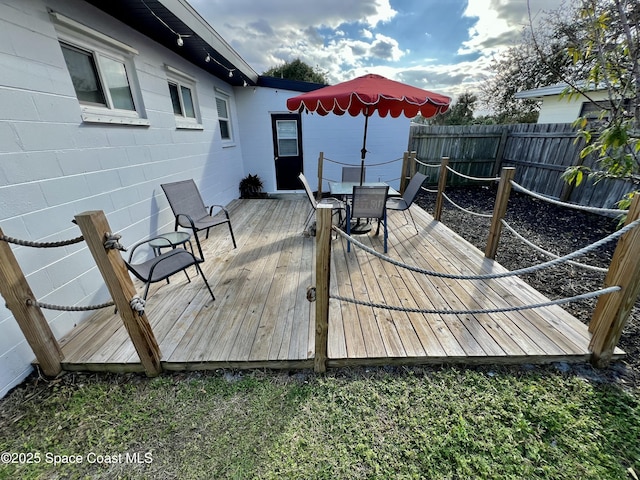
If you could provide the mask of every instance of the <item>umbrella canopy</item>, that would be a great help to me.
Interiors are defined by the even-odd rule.
[[[334,85],[325,87],[287,99],[287,108],[291,111],[306,112],[315,112],[322,116],[332,113],[339,115],[349,114],[354,117],[363,114],[365,118],[363,145],[361,152],[362,165],[361,170],[361,185],[363,181],[364,161],[366,154],[366,144],[368,119],[375,111],[382,117],[389,115],[394,118],[398,117],[403,114],[411,119],[420,113],[424,118],[429,118],[446,111],[449,107],[452,98],[388,79],[377,74],[368,74],[357,78]]]
[[[403,114],[411,119],[420,113],[423,117],[428,118],[444,112],[448,109],[451,101],[449,97],[391,80],[376,74],[368,74],[358,78],[302,94],[287,100],[287,108],[291,111],[311,111],[323,116],[332,113],[339,115],[348,113],[352,116],[363,114],[368,117],[376,111],[382,117],[389,115],[395,118]]]

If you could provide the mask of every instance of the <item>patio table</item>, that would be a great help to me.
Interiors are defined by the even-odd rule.
[[[152,247],[156,256],[160,254],[162,248],[176,248],[177,246],[189,244],[191,252],[193,253],[193,248],[191,242],[191,233],[180,231],[175,232],[167,232],[159,235],[158,238],[154,239],[149,242],[149,246]]]
[[[329,187],[331,195],[336,196],[348,197],[352,195],[353,191],[353,186],[358,186],[361,184],[359,182],[329,182]],[[366,181],[362,183],[363,186],[387,186],[388,184],[384,182],[366,182]],[[389,187],[388,196],[401,196],[400,193],[391,187]]]

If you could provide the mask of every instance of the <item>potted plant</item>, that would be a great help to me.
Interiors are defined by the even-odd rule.
[[[263,184],[261,178],[257,175],[249,174],[241,180],[239,186],[240,194],[241,198],[263,198],[265,195],[263,191],[262,192]]]

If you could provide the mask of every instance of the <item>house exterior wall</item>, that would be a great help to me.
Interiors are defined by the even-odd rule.
[[[81,0],[0,0],[0,225],[5,235],[40,242],[75,238],[81,233],[71,222],[75,214],[89,210],[104,210],[113,231],[122,234],[124,244],[129,245],[162,231],[173,230],[173,216],[159,184],[189,178],[198,184],[206,203],[226,204],[238,196],[237,186],[245,171],[233,88]],[[58,41],[57,34],[47,7],[138,50],[134,63],[149,126],[125,126],[82,122],[79,104]],[[11,246],[37,300],[61,305],[89,305],[109,301],[109,295],[88,249],[82,244],[52,249],[39,249]],[[34,356],[10,311],[0,302],[0,398],[29,374]],[[177,129],[168,90],[165,63],[195,78],[202,130]],[[215,88],[228,93],[234,142],[225,144],[221,141],[215,99]],[[85,314],[43,310],[57,339],[87,318]]]
[[[587,101],[583,96],[576,96],[569,98],[568,96],[552,95],[543,97],[542,103],[537,123],[571,123],[579,117],[583,103]],[[595,91],[588,94],[593,101],[607,100],[607,92],[603,91]]]
[[[276,184],[271,119],[271,113],[289,113],[286,107],[286,100],[301,93],[300,92],[269,88],[255,88],[236,88],[236,98],[240,121],[240,133],[245,142],[243,146],[244,164],[247,173],[258,174],[263,180],[265,191],[276,192]],[[338,162],[360,165],[365,116],[352,117],[348,115],[339,116],[333,115],[322,116],[303,113],[301,117],[302,125],[302,138],[304,161],[304,172],[313,190],[317,189],[317,161],[320,152],[324,152],[325,157]],[[369,118],[367,141],[367,179],[373,181],[388,181],[393,188],[399,187],[401,161],[375,166],[370,165],[388,162],[395,159],[401,159],[407,147],[409,135],[410,119],[405,117],[393,118],[389,117],[381,118],[377,114]],[[341,164],[325,161],[323,175],[324,179],[341,180]],[[323,191],[328,191],[326,180],[323,185]]]

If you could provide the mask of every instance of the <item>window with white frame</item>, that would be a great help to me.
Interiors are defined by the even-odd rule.
[[[231,142],[233,139],[231,126],[231,122],[229,106],[229,97],[226,95],[218,92],[215,97],[220,129],[221,137],[223,141]]]
[[[145,117],[140,93],[136,78],[133,58],[138,52],[129,46],[62,15],[52,12],[59,41],[65,62],[81,107],[83,120],[89,122],[112,123],[140,125],[149,125],[148,121]]]
[[[176,121],[176,128],[185,128],[202,129],[196,95],[196,82],[194,78],[166,64],[168,87],[171,101]]]

